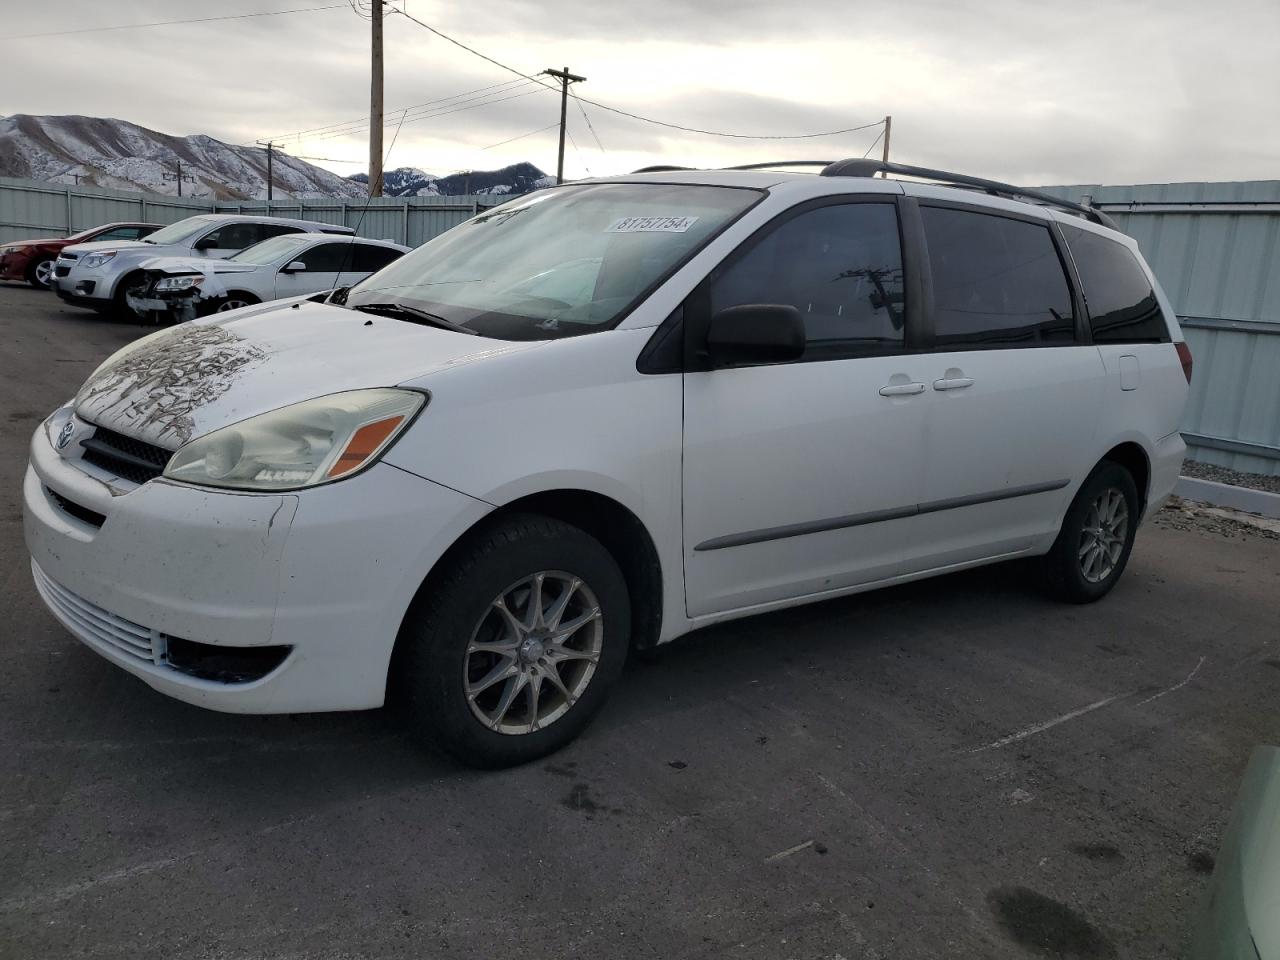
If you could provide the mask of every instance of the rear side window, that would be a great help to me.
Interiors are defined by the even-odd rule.
[[[358,273],[369,272],[376,272],[400,257],[403,252],[390,248],[356,243],[354,253],[353,264],[348,269]]]
[[[921,206],[931,268],[934,304],[935,342],[938,349],[982,349],[1073,344],[1076,338],[1071,294],[1062,263],[1047,225],[952,208]]]
[[[266,239],[277,236],[287,234],[305,232],[295,226],[284,224],[261,223],[253,225],[258,232],[259,239]]]
[[[786,220],[749,248],[713,281],[710,291],[711,312],[743,304],[785,304],[795,306],[803,316],[806,332],[806,349],[802,360],[822,360],[901,351],[904,340],[903,268],[896,208],[892,203],[853,203],[818,207]]]
[[[350,270],[351,252],[352,243],[323,243],[309,249],[295,258],[304,263],[310,272],[336,272],[344,270]]]
[[[1079,276],[1089,313],[1093,340],[1098,343],[1135,342],[1168,342],[1170,338],[1167,326],[1151,285],[1136,258],[1126,246],[1102,236],[1072,226],[1062,226]]]

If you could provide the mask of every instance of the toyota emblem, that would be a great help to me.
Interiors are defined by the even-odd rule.
[[[68,420],[60,430],[56,442],[56,446],[58,450],[64,449],[70,441],[75,429],[72,421]]]

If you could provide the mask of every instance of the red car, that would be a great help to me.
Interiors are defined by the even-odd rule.
[[[25,280],[38,289],[49,289],[53,278],[54,262],[62,248],[72,244],[105,241],[142,239],[159,228],[160,224],[124,222],[106,224],[77,233],[65,238],[56,238],[16,241],[0,244],[0,281],[20,282]]]

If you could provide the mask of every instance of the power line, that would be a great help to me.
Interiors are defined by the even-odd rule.
[[[528,82],[520,79],[501,82],[443,97],[433,99],[404,107],[396,107],[390,112],[394,113],[403,110],[413,110],[459,99],[503,87],[519,86]],[[344,128],[354,124],[367,123],[367,117],[352,118],[352,119],[300,130],[275,136],[275,140],[287,140],[301,137],[305,134],[326,132],[338,128]]]
[[[546,126],[537,129],[478,149],[477,152],[482,152],[520,140],[557,127],[559,122],[554,122]]]
[[[580,100],[576,95],[570,94],[581,113],[585,122],[601,153],[606,155],[608,151],[604,147]]]
[[[431,119],[452,114],[457,112],[484,107],[538,93],[538,89],[471,104],[427,113],[408,118],[405,123],[413,123],[427,119]],[[316,140],[326,140],[350,135],[360,131],[357,129],[328,134],[323,136],[310,138]]]
[[[585,97],[578,97],[582,102],[622,116],[671,129],[706,135],[738,139],[763,140],[795,140],[812,139],[840,135],[874,127],[885,122],[881,120],[842,129],[795,135],[747,134],[708,130],[659,120],[607,105]],[[506,71],[537,83],[549,90],[556,90],[551,85],[543,83],[534,77],[491,57],[444,33],[398,8],[396,12],[448,42]]]
[[[871,152],[884,135],[884,129],[882,125],[881,129],[875,138],[870,144],[862,156],[867,159]]]
[[[148,22],[105,26],[0,37],[0,40],[15,40],[144,28],[172,25],[201,23],[293,14],[347,8],[347,3],[336,3],[322,6],[209,17]]]

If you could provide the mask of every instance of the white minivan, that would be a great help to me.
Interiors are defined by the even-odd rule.
[[[810,176],[767,169],[692,171],[670,168],[546,189],[473,217],[343,293],[237,310],[162,330],[115,353],[34,434],[25,481],[25,530],[36,587],[55,616],[84,643],[162,692],[212,709],[253,713],[353,710],[395,703],[413,729],[472,765],[501,766],[540,757],[578,735],[603,702],[632,648],[650,648],[706,624],[1013,558],[1039,556],[1048,584],[1070,602],[1098,600],[1122,574],[1138,524],[1170,494],[1185,450],[1177,429],[1192,364],[1169,305],[1133,243],[1095,211],[1010,185],[875,161],[839,161]]]

